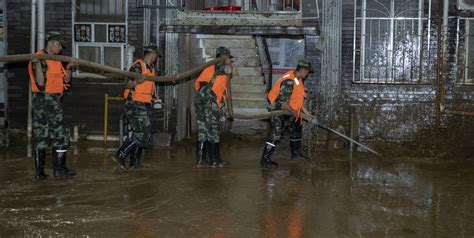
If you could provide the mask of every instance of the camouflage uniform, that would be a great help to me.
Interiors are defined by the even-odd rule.
[[[35,147],[38,150],[46,150],[49,146],[49,138],[53,138],[53,147],[65,148],[69,146],[69,131],[63,121],[63,111],[61,101],[61,95],[42,92],[32,93],[32,103],[33,109],[32,114],[33,118],[32,123],[34,139],[36,144]],[[47,65],[44,60],[40,60],[43,73],[46,74],[47,69]],[[44,86],[39,88],[40,90],[44,90]],[[33,69],[36,70],[35,64],[33,64]]]
[[[220,136],[221,128],[220,121],[224,98],[229,81],[232,67],[231,62],[222,62],[206,68],[195,81],[196,96],[195,94],[195,108],[196,114],[198,135],[196,147],[196,167],[202,167],[204,166],[219,167],[229,166],[230,162],[221,159],[220,152]],[[230,59],[233,58],[229,49],[219,46],[216,50],[216,57],[226,56]],[[209,155],[206,157],[206,152]]]
[[[277,145],[280,141],[284,132],[286,126],[289,126],[291,131],[290,140],[292,159],[301,159],[305,160],[310,158],[301,154],[302,130],[301,118],[297,119],[293,116],[286,116],[271,117],[271,121],[272,127],[266,142],[262,155],[260,165],[267,167],[277,167],[279,164],[271,160],[271,157],[275,150]],[[278,85],[271,90],[268,98],[271,103],[269,106],[269,111],[281,110],[284,103],[297,103],[302,105],[304,102],[304,87],[302,91],[302,86],[295,85],[295,81],[292,79],[284,79],[290,75],[296,78],[293,72],[284,76],[285,78],[280,79],[279,91],[273,91]],[[299,60],[296,70],[297,72],[301,72],[301,77],[307,77],[308,73],[312,73],[310,62],[303,60]],[[275,99],[274,94],[278,92],[278,94]],[[296,97],[293,98],[293,93]],[[298,71],[302,69],[304,71]]]
[[[213,93],[209,84],[202,84],[201,88],[196,92],[195,101],[195,107],[197,120],[198,140],[203,141],[207,140],[208,142],[215,143],[220,143],[220,116],[221,110],[216,102],[214,93]]]
[[[151,103],[134,100],[133,93],[137,86],[136,87],[131,88],[126,99],[124,110],[125,116],[133,131],[133,136],[131,140],[127,141],[119,148],[114,157],[114,159],[118,164],[121,169],[126,170],[125,164],[125,160],[130,154],[130,168],[141,168],[141,156],[143,148],[148,145],[151,137],[151,117],[152,113],[151,108],[152,107]],[[143,63],[147,69],[142,69],[141,63],[136,63],[131,66],[130,71],[141,75],[143,71],[154,72],[153,67],[145,63]],[[155,45],[149,44],[151,45],[144,46],[144,54],[146,58],[148,53],[156,53],[157,57],[161,56],[157,50]],[[127,84],[137,79],[131,78],[127,78]],[[153,101],[153,95],[151,95],[151,101]]]
[[[35,156],[36,178],[43,179],[48,176],[44,171],[46,150],[49,146],[49,139],[51,138],[53,142],[52,150],[53,164],[53,173],[55,177],[73,177],[77,172],[66,167],[67,148],[69,145],[69,131],[63,121],[63,111],[61,103],[61,99],[63,91],[68,85],[64,81],[65,77],[70,77],[61,62],[50,60],[38,60],[41,67],[41,73],[44,78],[44,83],[41,87],[37,82],[38,73],[37,71],[38,63],[30,61],[28,67],[32,89],[32,104],[33,108],[32,113],[32,126],[35,143]],[[57,54],[61,51],[63,43],[62,37],[59,32],[49,32],[47,36],[47,50],[45,49],[37,52],[37,54],[48,54],[48,50]],[[70,62],[66,68],[72,66]]]
[[[60,99],[60,95],[41,92],[37,93],[33,93],[33,97],[32,101],[33,107],[33,119],[32,126],[37,150],[44,150],[48,148],[49,144],[49,138],[53,138],[53,147],[65,148],[69,146],[69,129],[64,125],[63,118],[63,111]]]
[[[124,112],[126,117],[132,128],[133,132],[133,136],[132,140],[137,144],[142,147],[144,147],[148,145],[151,135],[151,106],[143,103],[133,101],[131,97],[132,97],[132,93],[130,93],[126,103]],[[140,64],[134,64],[130,69],[130,71],[136,73],[141,74],[141,68]],[[135,79],[128,79],[129,81]]]
[[[288,116],[287,115],[283,116],[271,117],[271,123],[272,127],[269,135],[267,139],[267,142],[277,145],[280,141],[286,127],[289,126],[290,130],[290,140],[301,140],[302,136],[302,126],[300,122],[295,120],[295,116]],[[271,111],[281,110],[282,104],[289,101],[291,95],[293,90],[293,80],[286,80],[281,83],[280,89],[280,93],[277,99],[273,104],[269,105],[268,110]]]

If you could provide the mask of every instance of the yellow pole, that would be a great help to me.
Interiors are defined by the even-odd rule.
[[[107,142],[108,130],[108,94],[105,94],[104,97],[104,125],[103,134],[104,132],[103,138],[104,144],[105,146]]]

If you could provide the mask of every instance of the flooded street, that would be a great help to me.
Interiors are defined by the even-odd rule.
[[[26,157],[25,144],[14,143],[9,149],[2,148],[0,155],[0,237],[24,236],[103,237],[474,237],[474,160],[415,158],[373,158],[366,154],[356,154],[351,161],[345,153],[329,154],[314,154],[311,162],[290,161],[289,148],[279,147],[273,159],[281,164],[277,170],[265,170],[260,168],[259,161],[264,140],[225,138],[222,147],[222,158],[232,162],[232,167],[219,169],[205,168],[194,168],[195,153],[193,144],[176,145],[168,149],[149,149],[144,152],[144,169],[121,172],[110,158],[115,150],[114,145],[105,150],[100,142],[84,142],[71,147],[68,153],[68,166],[77,170],[78,174],[72,179],[56,179],[52,177],[50,153],[47,157],[46,172],[51,176],[45,181],[35,181],[33,159]]]

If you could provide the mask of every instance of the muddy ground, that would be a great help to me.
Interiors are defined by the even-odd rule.
[[[376,158],[364,153],[356,153],[351,159],[346,151],[315,153],[311,161],[290,161],[289,148],[281,146],[273,157],[281,164],[277,170],[262,170],[258,164],[264,140],[260,138],[242,138],[226,135],[221,149],[223,158],[232,162],[231,168],[216,169],[208,168],[200,169],[194,168],[194,145],[192,141],[164,149],[149,149],[144,152],[144,169],[121,172],[110,159],[117,145],[109,144],[109,148],[103,148],[101,142],[81,142],[71,147],[68,153],[68,166],[79,171],[74,179],[58,179],[52,178],[42,181],[35,181],[33,159],[27,157],[26,142],[20,139],[12,140],[10,148],[0,148],[0,237],[34,237],[40,236],[85,237],[474,237],[474,158],[400,157]],[[47,173],[52,174],[50,154],[47,159]]]

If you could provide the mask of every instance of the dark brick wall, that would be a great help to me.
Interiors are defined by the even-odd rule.
[[[437,11],[433,10],[433,19],[431,25],[431,41],[429,45],[433,58],[430,62],[433,72],[424,71],[429,75],[428,83],[420,85],[415,84],[409,85],[385,84],[367,84],[353,83],[353,48],[354,34],[353,1],[343,1],[342,54],[342,85],[344,104],[344,113],[342,122],[347,129],[350,125],[351,112],[355,119],[355,133],[363,140],[373,140],[396,141],[413,139],[419,130],[434,125],[435,114],[436,82],[438,40],[437,33],[439,24],[436,19]],[[458,58],[456,54],[457,44],[457,19],[451,17],[449,24],[447,64],[446,107],[474,110],[474,91],[472,86],[456,84],[459,67]],[[360,31],[356,35],[357,48],[360,48]],[[443,125],[449,120],[450,116],[443,116]],[[356,60],[356,71],[360,63]],[[425,36],[425,44],[424,48],[428,48]],[[450,11],[451,16],[457,12]],[[434,1],[433,5],[438,4]]]
[[[135,47],[135,57],[138,58],[142,57],[143,53],[143,8],[139,8],[142,2],[141,0],[129,0],[128,3],[128,44],[129,44]]]

